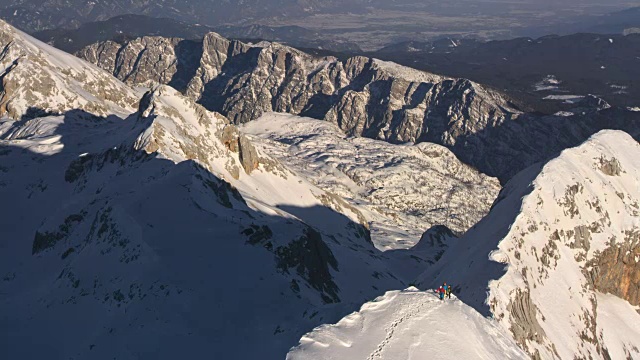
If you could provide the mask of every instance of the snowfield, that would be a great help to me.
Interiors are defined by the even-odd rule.
[[[459,359],[528,359],[527,354],[522,351],[509,335],[494,321],[483,317],[476,311],[454,297],[442,301],[432,292],[422,292],[413,287],[402,291],[392,291],[362,306],[361,310],[347,316],[334,325],[323,325],[301,338],[300,344],[288,353],[286,360],[374,359],[405,359],[409,360],[454,358]]]
[[[241,129],[244,133],[251,135],[255,143],[266,152],[275,156],[284,164],[319,187],[345,199],[356,208],[360,209],[369,221],[373,239],[377,247],[383,250],[408,248],[416,244],[423,232],[435,225],[442,224],[461,234],[487,214],[500,189],[499,180],[483,175],[461,162],[445,147],[429,143],[422,143],[415,145],[395,145],[373,139],[345,136],[334,124],[287,114],[269,113],[256,120],[243,125]]]

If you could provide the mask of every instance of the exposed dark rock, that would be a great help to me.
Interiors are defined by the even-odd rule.
[[[331,273],[331,269],[338,270],[338,264],[336,259],[330,249],[324,242],[320,233],[310,227],[306,227],[303,235],[297,240],[290,243],[286,246],[278,247],[276,251],[278,269],[283,272],[288,273],[290,269],[295,269],[296,273],[307,281],[313,288],[322,292],[322,298],[325,303],[333,303],[341,301],[338,295],[339,290],[333,279]]]
[[[619,162],[616,158],[606,159],[602,157],[599,162],[600,162],[600,170],[607,175],[612,176],[620,176],[620,175],[622,171],[621,166]]]
[[[640,305],[640,230],[636,229],[635,231],[626,231],[624,240],[620,242],[616,242],[601,253],[596,256],[593,260],[589,261],[586,267],[589,271],[590,279],[595,289],[604,293],[610,293],[615,295],[628,301],[633,305]]]
[[[260,226],[256,225],[252,225],[252,226],[242,231],[242,234],[248,237],[247,242],[252,245],[255,245],[259,243],[263,243],[266,247],[266,242],[272,238],[273,233],[269,227],[265,225]]]
[[[517,343],[525,350],[529,349],[527,342],[533,342],[542,343],[547,336],[536,318],[537,310],[535,306],[532,302],[528,291],[521,291],[519,288],[512,296],[511,302],[508,304],[507,309],[510,313],[513,320],[510,329]],[[531,356],[535,358],[535,353],[530,353]]]
[[[59,226],[57,230],[53,231],[42,231],[44,232],[37,231],[35,235],[32,250],[32,254],[37,254],[45,250],[53,247],[60,241],[64,240],[83,219],[86,215],[86,211],[81,213],[69,215],[64,221],[64,223]],[[64,254],[70,254],[70,251]],[[63,255],[63,259],[67,256]]]

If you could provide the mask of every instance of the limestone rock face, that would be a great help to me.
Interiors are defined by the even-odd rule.
[[[640,231],[636,229],[636,231],[626,231],[621,242],[615,244],[602,251],[597,257],[589,262],[591,279],[595,288],[600,292],[613,294],[628,301],[633,305],[640,305]]]
[[[382,139],[397,143],[431,141],[454,145],[458,136],[474,133],[482,128],[496,126],[517,114],[500,95],[465,79],[451,79],[364,57],[355,57],[342,61],[331,57],[317,58],[287,46],[265,42],[254,45],[229,40],[211,32],[200,42],[154,37],[144,37],[122,44],[111,42],[98,43],[81,50],[77,55],[111,72],[126,83],[138,84],[150,81],[173,85],[211,110],[219,111],[237,124],[257,119],[265,112],[284,112],[309,116],[333,122],[348,134]]]
[[[97,65],[130,84],[146,84],[150,82],[169,84],[208,109],[226,115],[235,125],[259,119],[265,112],[281,112],[324,120],[336,124],[345,134],[383,140],[393,143],[412,143],[431,142],[448,147],[464,162],[491,176],[498,177],[503,184],[520,171],[535,163],[548,160],[564,149],[578,145],[598,131],[604,129],[621,129],[640,139],[640,113],[613,108],[598,98],[591,96],[577,104],[572,116],[524,114],[514,108],[504,95],[465,79],[452,79],[405,67],[389,62],[358,56],[343,60],[330,57],[315,57],[290,47],[268,42],[250,44],[229,40],[215,33],[209,33],[200,41],[144,37],[123,44],[104,42],[91,45],[80,51],[77,55]]]
[[[257,169],[260,163],[260,158],[254,146],[244,135],[239,132],[236,126],[229,124],[223,128],[221,138],[222,141],[229,150],[239,155],[239,159],[243,168],[248,175],[254,170]]]

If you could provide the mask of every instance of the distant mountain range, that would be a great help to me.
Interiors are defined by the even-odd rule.
[[[77,56],[97,65],[123,81],[132,85],[167,84],[179,90],[208,109],[221,113],[237,124],[250,122],[269,112],[284,112],[328,121],[335,124],[348,135],[385,140],[392,143],[412,143],[431,142],[447,146],[464,162],[504,182],[519,171],[569,146],[575,146],[598,130],[605,128],[624,129],[635,137],[640,129],[635,121],[640,113],[618,106],[612,107],[597,96],[579,95],[563,92],[562,78],[547,78],[545,72],[531,78],[530,92],[535,93],[534,83],[546,81],[553,84],[539,86],[559,89],[544,90],[553,95],[538,95],[548,99],[537,101],[561,108],[546,115],[535,110],[540,105],[519,99],[515,105],[512,96],[458,76],[452,77],[437,75],[373,58],[358,56],[340,58],[314,56],[291,47],[269,42],[250,44],[227,39],[216,33],[210,33],[201,41],[156,37],[144,37],[121,43],[106,41],[91,45],[78,52]],[[623,36],[617,41],[602,40],[603,46],[625,47]],[[391,54],[421,53],[410,49],[406,52],[391,51]],[[529,49],[529,41],[525,39],[522,48]],[[494,66],[498,70],[507,65],[498,64]],[[502,45],[499,41],[486,46]],[[488,52],[492,60],[496,54]]]
[[[523,33],[534,37],[552,34],[566,35],[576,33],[622,34],[626,34],[640,32],[640,6],[627,9],[598,16],[590,16],[582,18],[573,19],[563,23],[550,26],[542,26],[526,29]]]
[[[359,47],[355,44],[339,37],[328,38],[314,31],[297,26],[288,26],[276,27],[261,25],[233,26],[229,25],[225,26],[213,27],[201,25],[195,25],[182,21],[166,18],[156,18],[144,15],[121,15],[102,21],[84,23],[77,28],[59,28],[34,32],[33,36],[38,39],[63,50],[72,53],[98,41],[113,40],[121,42],[143,36],[153,36],[174,37],[186,39],[202,39],[205,34],[214,31],[231,38],[259,41],[263,40],[283,42],[297,47],[322,49],[337,52],[360,52]]]
[[[576,96],[596,95],[613,104],[625,106],[639,106],[640,87],[637,81],[640,77],[640,34],[620,35],[583,34],[562,36],[547,36],[539,38],[520,38],[509,40],[484,42],[471,39],[457,39],[447,38],[432,42],[407,42],[392,45],[366,55],[449,76],[468,78],[507,92],[525,106],[533,106],[535,110],[550,113],[564,110],[573,105],[566,100]]]
[[[351,42],[367,50],[374,50],[394,42],[434,40],[441,36],[472,37],[483,39],[504,39],[520,36],[536,37],[553,33],[564,34],[581,31],[621,33],[625,30],[638,27],[637,10],[619,11],[630,4],[625,0],[612,0],[597,6],[591,3],[574,6],[568,2],[512,2],[507,5],[500,2],[477,0],[460,0],[449,2],[430,0],[419,2],[408,0],[387,1],[375,0],[250,0],[239,2],[227,0],[218,1],[206,0],[183,1],[173,0],[97,0],[88,2],[80,0],[5,0],[0,6],[0,17],[28,33],[61,28],[76,29],[87,23],[107,20],[113,17],[132,14],[182,21],[188,24],[198,24],[215,28],[226,36],[248,38],[223,29],[230,25],[234,30],[264,37],[269,30],[247,28],[255,25],[281,29],[279,39],[269,36],[270,40],[294,39],[286,30],[293,30],[296,35],[304,33],[301,28],[322,33],[322,41]],[[303,34],[304,39],[308,41],[308,34]]]
[[[577,34],[562,36],[549,36],[485,42],[473,39],[445,38],[427,42],[410,41],[393,44],[374,52],[362,52],[357,44],[346,39],[297,26],[274,26],[258,25],[209,27],[165,18],[154,18],[142,15],[122,15],[103,21],[86,23],[75,29],[58,29],[35,32],[35,37],[68,52],[75,52],[90,44],[110,40],[123,44],[127,41],[144,36],[174,37],[184,39],[200,39],[210,32],[214,31],[228,38],[243,39],[248,42],[277,41],[321,56],[332,55],[342,59],[358,55],[365,55],[448,76],[467,78],[507,92],[519,105],[530,110],[551,114],[571,108],[572,104],[565,100],[572,96],[582,97],[591,94],[598,96],[615,105],[635,107],[640,96],[640,88],[634,79],[640,78],[640,36],[633,33],[631,26],[640,7],[598,18],[602,20],[598,25],[600,30],[627,30],[628,36],[618,35]],[[606,24],[621,24],[625,24],[608,29]],[[553,86],[544,85],[546,81],[554,82]]]
[[[3,3],[2,10],[5,18],[17,27],[29,31],[34,31],[61,27],[76,28],[86,22],[105,20],[114,16],[129,14],[140,14],[156,17],[171,18],[192,23],[214,24],[279,14],[289,14],[304,13],[305,8],[316,8],[331,2],[319,1],[305,1],[306,5],[296,1],[280,0],[271,1],[259,0],[250,0],[239,3],[227,0],[217,1],[197,0],[193,1],[165,0],[148,1],[140,0],[97,0],[89,2],[81,0],[69,0],[57,1],[53,0],[27,1],[10,0]]]

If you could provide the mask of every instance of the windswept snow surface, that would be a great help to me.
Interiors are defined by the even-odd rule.
[[[416,244],[424,231],[435,225],[443,224],[459,233],[464,232],[487,213],[500,188],[499,180],[484,175],[461,162],[445,147],[429,143],[422,143],[415,145],[395,145],[382,141],[365,138],[347,137],[333,124],[312,119],[277,113],[267,113],[257,120],[243,125],[242,131],[253,136],[254,142],[266,152],[276,157],[299,175],[325,190],[345,198],[354,206],[360,209],[370,223],[373,241],[380,250],[407,248]]]
[[[602,333],[604,342],[610,344],[629,344],[630,349],[625,351],[623,347],[613,347],[607,348],[612,359],[639,358],[640,356],[637,351],[632,352],[634,346],[639,347],[638,339],[640,339],[640,326],[637,315],[640,307],[631,306],[628,302],[609,294],[605,294],[597,293],[599,329]]]
[[[394,62],[380,60],[378,59],[374,59],[374,64],[391,75],[391,76],[409,81],[433,83],[441,82],[448,79],[447,77],[426,72],[401,65]]]
[[[577,95],[549,95],[545,97],[544,96],[543,100],[556,100],[563,101],[568,104],[574,104],[585,98],[585,96]]]
[[[395,360],[442,359],[527,359],[528,357],[496,322],[482,316],[472,308],[455,298],[442,301],[432,292],[422,292],[415,288],[409,288],[403,291],[392,291],[362,306],[359,312],[352,313],[334,325],[323,325],[303,337],[297,347],[291,350],[286,360],[381,359]]]

